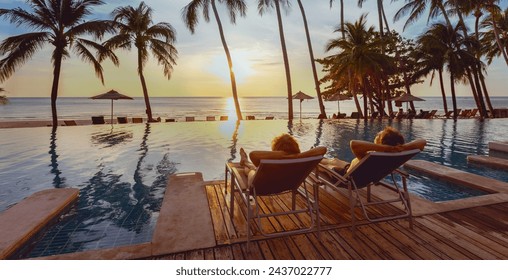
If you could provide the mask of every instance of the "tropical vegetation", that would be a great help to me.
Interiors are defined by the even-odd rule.
[[[137,8],[130,6],[116,8],[112,13],[114,20],[114,26],[118,33],[103,44],[109,50],[123,49],[130,50],[134,46],[137,51],[137,70],[142,87],[148,122],[154,122],[148,92],[147,86],[143,71],[146,64],[151,53],[163,68],[163,74],[169,79],[176,61],[178,53],[174,45],[176,38],[176,32],[170,23],[162,22],[153,25],[152,16],[153,10],[142,1]]]
[[[365,14],[355,21],[344,22],[344,1],[340,0],[340,18],[334,32],[326,45],[327,57],[315,59],[312,46],[311,35],[302,1],[296,0],[302,16],[313,76],[321,114],[326,115],[322,101],[333,94],[340,93],[354,98],[358,113],[365,119],[375,115],[393,117],[393,98],[403,95],[412,95],[411,87],[428,79],[432,83],[438,78],[445,113],[451,111],[457,119],[456,84],[467,84],[482,119],[496,116],[485,77],[490,64],[497,58],[505,61],[508,67],[508,9],[501,10],[499,0],[405,0],[394,17],[394,21],[405,20],[404,30],[426,16],[428,24],[422,32],[413,38],[404,38],[390,27],[384,9],[384,0],[377,0],[378,27],[368,26]],[[28,0],[30,11],[21,8],[9,9],[0,9],[0,17],[9,20],[12,24],[25,27],[34,32],[8,37],[0,43],[0,82],[6,81],[21,66],[47,45],[52,46],[53,82],[51,93],[51,102],[53,125],[57,125],[56,101],[63,60],[70,57],[71,51],[84,61],[92,65],[98,78],[105,83],[101,63],[110,58],[116,66],[119,62],[114,50],[137,48],[138,74],[141,81],[149,121],[153,121],[147,87],[143,71],[151,54],[162,67],[164,74],[169,80],[178,55],[175,46],[176,32],[168,22],[152,24],[152,9],[142,1],[136,9],[130,6],[117,8],[113,11],[111,20],[87,20],[93,8],[105,3],[99,0]],[[213,13],[228,63],[233,97],[238,120],[242,118],[231,52],[227,43],[217,4],[223,4],[232,24],[236,23],[237,16],[246,16],[247,5],[245,0],[191,0],[182,10],[182,17],[189,30],[194,33],[201,15],[207,23]],[[291,0],[257,0],[257,8],[260,16],[273,9],[276,14],[286,79],[288,102],[288,119],[293,119],[292,85],[288,51],[292,46],[286,44],[283,22],[283,11],[288,11]],[[320,80],[316,70],[316,61],[322,65],[323,74]],[[113,35],[103,43],[99,42],[109,33]],[[357,5],[361,7],[367,0],[358,0]],[[363,97],[363,105],[359,101],[359,97]],[[329,0],[330,8],[335,1]],[[446,102],[451,97],[451,106]]]
[[[28,0],[31,11],[20,8],[10,9],[0,9],[0,17],[9,19],[11,23],[33,30],[35,32],[20,34],[6,38],[0,44],[0,54],[3,58],[0,62],[0,82],[4,82],[22,65],[33,57],[35,53],[41,50],[48,44],[52,45],[53,51],[51,57],[51,61],[53,65],[53,82],[51,92],[52,125],[55,129],[58,124],[58,119],[56,103],[63,60],[70,58],[70,51],[74,52],[80,59],[92,65],[98,78],[104,83],[103,69],[100,63],[109,57],[116,65],[118,61],[112,52],[96,41],[102,38],[106,33],[115,31],[109,20],[95,20],[87,21],[87,17],[92,13],[92,8],[104,4],[102,0],[68,0],[64,1],[50,0]]]

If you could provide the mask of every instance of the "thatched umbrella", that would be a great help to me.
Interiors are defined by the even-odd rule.
[[[306,99],[313,99],[315,98],[306,94],[301,91],[299,91],[291,97],[294,99],[299,99],[300,101],[300,120],[301,118],[301,106],[302,102]]]
[[[113,123],[113,101],[115,100],[122,99],[126,99],[130,100],[134,99],[130,97],[117,92],[118,91],[112,90],[109,91],[109,92],[98,95],[89,98],[92,99],[110,99],[111,101],[111,126]]]
[[[340,114],[340,101],[349,100],[353,99],[352,98],[346,95],[338,93],[335,94],[329,97],[326,101],[337,101],[338,107],[338,114]]]

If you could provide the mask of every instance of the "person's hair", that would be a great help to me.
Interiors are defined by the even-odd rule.
[[[401,145],[405,143],[404,137],[402,135],[398,130],[392,127],[388,126],[386,128],[378,133],[374,141],[377,144],[381,144],[393,146]]]
[[[272,151],[281,151],[285,152],[289,154],[295,154],[300,153],[300,151],[298,143],[293,137],[287,134],[282,134],[279,136],[275,137],[272,141],[272,146],[271,144]]]

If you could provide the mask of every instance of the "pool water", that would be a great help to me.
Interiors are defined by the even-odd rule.
[[[437,120],[369,121],[346,120],[330,121],[306,120],[289,122],[284,120],[228,122],[159,123],[138,125],[93,126],[59,127],[55,133],[49,128],[0,129],[0,212],[29,195],[43,189],[73,187],[81,189],[77,208],[46,233],[42,240],[36,243],[28,256],[34,257],[149,242],[156,222],[166,185],[168,175],[181,172],[202,172],[205,180],[224,179],[224,162],[238,160],[240,146],[247,151],[269,149],[272,138],[282,133],[290,133],[298,139],[302,151],[318,145],[329,147],[327,156],[350,160],[354,157],[349,148],[349,141],[353,139],[372,140],[377,132],[387,125],[391,125],[400,130],[408,141],[417,138],[427,139],[428,143],[424,151],[415,157],[507,182],[508,172],[467,164],[466,156],[470,154],[488,154],[488,141],[504,141],[504,133],[508,128],[505,120],[497,119],[481,122],[477,120],[462,120],[461,121]],[[411,192],[433,201],[451,200],[482,194],[470,189],[459,190],[442,182],[419,175],[412,176],[409,186]]]

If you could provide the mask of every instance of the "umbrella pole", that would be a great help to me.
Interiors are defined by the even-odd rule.
[[[300,99],[300,121],[302,117],[302,111],[301,113],[302,109],[302,105],[303,99]]]
[[[113,99],[111,99],[111,120],[110,121],[112,127],[113,125]]]

